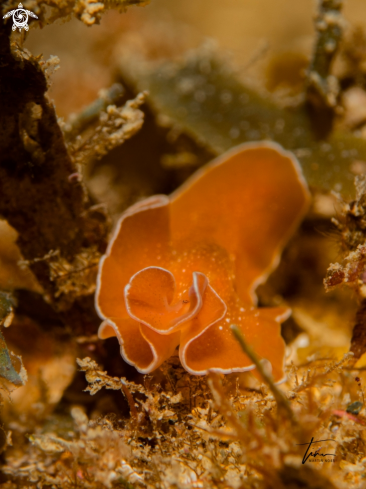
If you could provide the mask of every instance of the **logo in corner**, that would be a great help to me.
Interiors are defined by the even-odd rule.
[[[28,17],[30,16],[34,18],[38,19],[37,15],[36,15],[32,12],[23,8],[23,6],[20,2],[17,9],[13,10],[6,13],[3,17],[3,19],[9,18],[11,15],[13,18],[13,23],[12,30],[14,31],[18,28],[20,32],[23,28],[27,31],[29,30],[28,21]]]

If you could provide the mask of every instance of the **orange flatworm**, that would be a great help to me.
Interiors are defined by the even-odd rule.
[[[285,345],[280,333],[280,322],[289,316],[288,308],[256,308],[255,289],[278,263],[282,248],[306,212],[309,200],[308,190],[295,157],[274,143],[253,143],[237,146],[198,171],[170,196],[159,195],[151,197],[129,208],[122,216],[106,253],[100,264],[96,297],[96,308],[103,321],[99,329],[99,338],[118,337],[122,357],[143,373],[149,373],[171,356],[178,345],[181,364],[191,374],[206,374],[210,370],[226,373],[250,370],[254,367],[233,336],[229,326],[234,323],[240,327],[247,342],[258,356],[270,362],[274,379],[279,382],[283,377]]]

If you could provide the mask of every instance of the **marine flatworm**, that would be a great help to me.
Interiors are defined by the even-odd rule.
[[[122,357],[142,373],[150,373],[173,354],[178,345],[181,364],[191,374],[206,374],[210,370],[226,373],[250,370],[254,367],[233,336],[229,326],[234,323],[240,327],[247,342],[259,357],[270,361],[275,381],[283,379],[285,345],[280,333],[280,323],[290,314],[287,308],[256,308],[255,289],[278,263],[283,246],[294,231],[307,210],[309,195],[296,158],[274,143],[251,143],[235,147],[198,171],[170,196],[159,195],[151,197],[130,207],[121,217],[106,254],[100,262],[96,298],[97,310],[103,321],[99,329],[99,338],[117,337],[120,344]]]

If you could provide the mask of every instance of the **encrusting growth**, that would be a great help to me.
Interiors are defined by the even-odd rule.
[[[169,197],[161,195],[151,197],[129,208],[121,218],[107,252],[100,263],[96,301],[97,312],[104,319],[98,334],[102,338],[117,336],[123,358],[143,373],[151,372],[171,356],[178,345],[181,364],[191,374],[207,374],[209,370],[226,373],[250,370],[255,367],[232,335],[230,324],[237,324],[248,343],[260,358],[265,358],[271,363],[273,376],[276,381],[283,379],[284,342],[280,334],[280,322],[287,318],[290,311],[285,308],[257,308],[254,290],[278,263],[281,249],[307,210],[309,195],[295,158],[275,143],[253,143],[236,147],[199,171]]]

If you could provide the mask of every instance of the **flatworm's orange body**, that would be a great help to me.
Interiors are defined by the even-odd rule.
[[[285,345],[280,333],[280,322],[290,315],[287,308],[257,308],[254,290],[278,263],[282,248],[306,212],[309,199],[308,191],[295,157],[272,143],[257,143],[238,146],[197,172],[179,189],[169,197],[161,195],[151,197],[129,208],[121,218],[107,252],[100,264],[96,302],[98,313],[104,320],[99,329],[99,337],[104,338],[118,336],[123,358],[143,373],[151,372],[172,355],[178,344],[181,362],[185,369],[192,374],[206,374],[210,369],[225,373],[251,370],[253,366],[231,333],[230,324],[240,326],[246,340],[258,355],[271,363],[273,376],[277,382],[283,378],[283,370]]]

